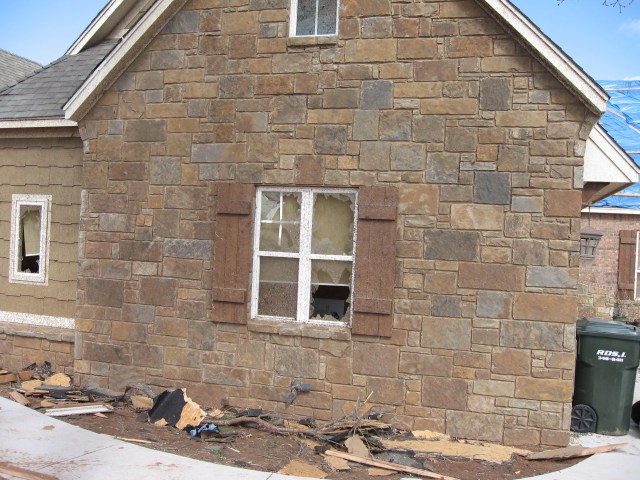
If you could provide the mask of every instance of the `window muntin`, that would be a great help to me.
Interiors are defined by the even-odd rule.
[[[357,195],[355,191],[331,189],[294,189],[266,187],[258,189],[255,229],[253,287],[251,317],[295,320],[301,322],[350,323],[352,307],[353,273]]]
[[[307,36],[336,35],[337,31],[338,11],[338,0],[292,0],[291,9],[291,36]]]
[[[33,283],[46,285],[48,281],[48,266],[51,195],[31,195],[13,194],[12,199],[9,282],[14,283]]]

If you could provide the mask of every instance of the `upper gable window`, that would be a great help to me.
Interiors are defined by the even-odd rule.
[[[336,35],[337,31],[338,11],[338,0],[292,0],[291,9],[291,36],[311,36]]]
[[[32,283],[46,285],[48,280],[48,263],[51,195],[29,195],[13,194],[12,203],[10,251],[10,264],[9,281],[13,283]]]

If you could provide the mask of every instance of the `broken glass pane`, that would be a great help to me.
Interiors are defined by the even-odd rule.
[[[329,194],[319,193],[315,195],[313,211],[312,240],[312,253],[317,254],[348,255],[352,255],[353,251],[354,207],[355,196],[350,194]]]
[[[296,36],[315,35],[316,9],[316,4],[317,0],[298,0],[297,11]]]
[[[259,292],[258,305],[258,315],[270,316],[295,319],[296,315],[298,288],[298,260],[288,258],[260,257],[260,264]]]
[[[32,205],[22,205],[20,208],[20,255],[19,268],[21,272],[34,273],[39,273],[40,245],[41,221],[41,207]]]
[[[260,251],[299,252],[301,193],[275,192],[263,192],[261,201]]]
[[[310,318],[315,320],[336,321],[348,321],[348,316],[350,301],[350,287],[352,263],[348,262],[319,260],[313,260],[312,265]]]
[[[337,4],[337,0],[319,0],[318,11],[318,20],[317,35],[332,35],[336,34]]]

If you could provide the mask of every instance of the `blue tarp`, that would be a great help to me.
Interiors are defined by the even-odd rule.
[[[607,132],[626,152],[632,158],[636,164],[640,166],[640,81],[598,81],[611,97],[607,105],[607,111],[600,120],[600,124]],[[627,208],[640,210],[640,197],[627,195],[640,195],[640,184],[636,184],[593,205],[594,206]]]

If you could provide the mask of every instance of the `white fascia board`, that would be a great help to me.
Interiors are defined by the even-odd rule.
[[[581,210],[581,212],[586,214],[590,213],[605,214],[632,215],[640,215],[640,210],[635,209],[631,209],[616,207],[593,207],[593,206],[589,209],[588,207]]]
[[[587,102],[601,115],[605,112],[608,96],[605,91],[548,37],[518,9],[507,0],[475,0],[487,5],[505,22],[517,31],[535,52],[565,80]]]
[[[36,119],[30,120],[26,119],[14,120],[0,120],[0,130],[5,129],[29,129],[52,128],[62,128],[77,127],[78,125],[76,121],[61,118],[59,119]]]
[[[85,49],[88,45],[92,45],[102,40],[123,18],[135,2],[135,0],[111,0],[98,14],[88,27],[82,33],[66,52],[65,55],[76,55]]]
[[[185,4],[188,0],[158,0],[148,11],[144,16],[130,31],[85,81],[63,108],[65,112],[65,118],[77,121],[88,108],[97,100],[97,96],[114,81],[113,74],[118,72],[119,68],[125,68],[136,58],[138,51],[146,46],[152,40],[148,32],[153,31],[153,27],[175,13]]]
[[[584,159],[584,182],[605,182],[623,184],[634,184],[639,181],[640,173],[640,169],[635,163],[605,130],[600,125],[596,125],[592,130],[587,141]]]

